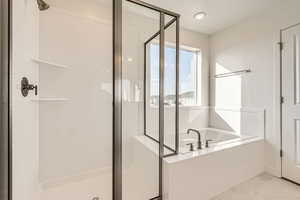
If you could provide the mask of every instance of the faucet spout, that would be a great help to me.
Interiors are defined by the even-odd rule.
[[[188,129],[187,132],[187,134],[190,134],[192,132],[196,133],[198,137],[198,149],[202,149],[201,134],[199,130],[193,129]]]

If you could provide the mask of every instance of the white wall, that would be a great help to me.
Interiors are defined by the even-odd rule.
[[[34,97],[32,90],[29,95],[29,96],[25,98],[21,95],[20,87],[20,82],[23,76],[27,76],[31,84],[38,84],[38,67],[31,60],[32,57],[37,56],[38,52],[38,9],[35,1],[26,0],[24,1],[13,1],[12,8],[13,12],[12,21],[13,24],[12,37],[13,46],[12,44],[12,97],[12,131],[13,167],[12,172],[13,178],[12,182],[13,198],[15,200],[35,200],[39,199],[38,174],[38,122],[38,104],[30,100]]]
[[[66,101],[51,102],[39,102],[39,117],[40,151],[39,161],[40,165],[39,174],[39,181],[42,187],[41,199],[91,199],[95,197],[102,199],[112,199],[112,59],[112,23],[111,19],[112,11],[111,5],[102,4],[95,1],[75,1],[69,2],[51,0],[47,2],[51,5],[49,10],[40,13],[39,31],[40,35],[40,59],[67,66],[69,69],[62,69],[44,64],[40,64],[39,76],[40,80],[40,98],[66,98]]]
[[[243,75],[240,81],[234,78],[220,79],[210,79],[211,86],[210,103],[212,106],[225,107],[241,107],[253,109],[266,109],[266,146],[265,150],[266,156],[266,170],[280,177],[280,162],[279,151],[280,147],[279,116],[279,49],[277,43],[279,40],[279,31],[283,28],[300,22],[300,15],[299,13],[300,1],[287,0],[277,7],[271,8],[255,18],[249,19],[218,33],[215,34],[210,37],[211,53],[211,76],[213,76],[217,68],[219,69],[223,67],[230,71],[241,70],[239,69],[250,68],[253,72]],[[224,126],[229,119],[225,117],[222,119],[224,124],[220,124],[220,120],[215,117],[210,117],[210,125],[214,127]],[[221,92],[227,89],[234,94]]]
[[[51,62],[63,64],[69,67],[69,69],[61,69],[41,64],[39,73],[40,79],[40,97],[68,98],[66,102],[41,102],[40,105],[40,165],[40,177],[41,181],[75,175],[86,171],[107,168],[111,168],[112,164],[112,160],[111,156],[112,152],[112,109],[111,105],[112,99],[112,33],[111,24],[98,23],[77,17],[55,8],[52,8],[47,11],[40,14],[40,58]]]

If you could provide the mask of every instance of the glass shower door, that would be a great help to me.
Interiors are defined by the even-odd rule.
[[[164,187],[163,188],[164,172],[164,168],[163,157],[167,155],[175,155],[177,152],[177,124],[178,115],[177,108],[178,103],[177,86],[177,48],[179,45],[178,33],[178,29],[170,29],[168,36],[165,35],[166,29],[177,24],[178,16],[170,16],[165,13],[167,11],[143,2],[135,0],[124,0],[122,8],[122,49],[122,132],[122,154],[123,158],[122,173],[122,183],[123,200],[140,200],[163,199]],[[165,39],[171,35],[174,36],[174,55],[166,55],[166,44]],[[171,72],[172,79],[170,85],[166,79],[167,73],[165,60],[166,56],[172,63],[171,68]],[[170,99],[173,103],[170,114],[166,105],[167,95],[173,96]],[[167,125],[164,121],[172,121],[172,123]],[[169,134],[166,138],[164,133],[167,130]],[[163,114],[167,113],[167,117]]]
[[[159,13],[139,5],[127,1],[123,1],[123,58],[122,69],[123,99],[122,103],[123,121],[122,131],[123,139],[123,200],[147,200],[159,196],[159,165],[158,144],[145,138],[143,122],[144,118],[144,105],[143,101],[144,91],[144,42],[159,30]],[[154,119],[158,124],[158,118]],[[159,36],[155,39],[159,40]],[[157,81],[160,79],[157,76]],[[157,60],[159,63],[159,56]]]

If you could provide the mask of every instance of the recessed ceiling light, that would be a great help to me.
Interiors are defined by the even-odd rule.
[[[194,15],[194,19],[198,20],[202,20],[203,18],[207,16],[207,13],[203,12],[199,12]]]

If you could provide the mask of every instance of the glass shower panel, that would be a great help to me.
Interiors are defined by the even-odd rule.
[[[167,155],[175,153],[176,149],[176,77],[176,18],[165,15],[165,62],[164,90],[165,94],[164,99],[164,131],[165,153]],[[145,46],[146,64],[146,69],[147,75],[145,79],[146,89],[146,95],[145,118],[146,118],[144,131],[147,136],[158,142],[159,140],[159,78],[159,58],[159,37],[159,32],[156,37],[150,38],[147,42]]]
[[[148,89],[144,87],[144,78],[149,77],[153,75],[153,80],[158,81],[159,79],[156,74],[144,73],[145,63],[145,42],[159,31],[160,24],[159,13],[139,5],[123,1],[123,64],[122,69],[123,77],[123,100],[122,104],[123,108],[123,156],[123,200],[149,200],[159,195],[159,166],[158,143],[152,140],[148,137],[144,135],[144,106],[151,106],[148,102],[144,105],[144,94],[148,95]],[[159,45],[158,39],[153,41],[156,46],[155,55],[151,60],[147,60],[147,62],[155,62],[155,68],[159,66]],[[158,105],[151,107],[157,114],[150,119],[156,127],[151,130],[156,130],[158,136]]]
[[[165,139],[164,139],[166,147],[169,150],[164,153],[169,154],[175,153],[176,149],[176,18],[166,15],[165,32],[165,45],[164,43],[165,51],[165,91],[165,95],[164,99],[165,104],[164,113],[165,114],[164,118],[164,122],[165,128],[164,133]]]
[[[91,200],[112,200],[112,76],[112,5],[89,0],[85,1],[73,0],[67,1],[47,0],[51,7],[46,11],[39,13],[39,58],[33,58],[39,66],[39,96],[32,101],[39,103],[39,168],[40,183],[42,187],[41,199],[46,200],[54,199]]]
[[[144,110],[145,108],[144,117],[145,121],[144,122],[144,134],[148,137],[157,142],[159,141],[159,67],[160,69],[159,62],[159,56],[160,50],[159,39],[159,35],[146,41],[144,48],[145,62],[144,70],[146,73],[144,81],[145,87],[145,96],[144,100],[145,104]]]

